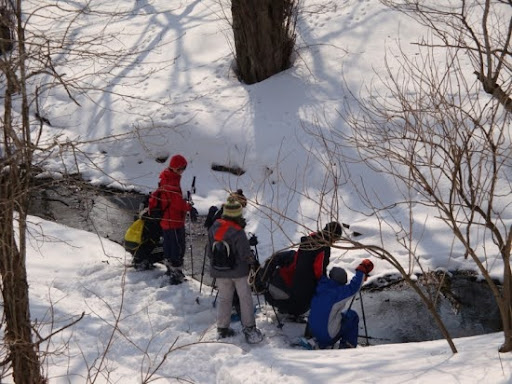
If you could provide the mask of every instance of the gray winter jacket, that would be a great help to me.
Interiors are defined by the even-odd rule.
[[[254,261],[249,242],[246,235],[245,231],[234,221],[222,218],[215,221],[209,231],[208,238],[207,254],[210,260],[210,274],[212,278],[238,278],[248,276],[251,265]],[[211,262],[212,258],[212,247],[215,241],[215,237],[216,233],[218,237],[220,234],[222,238],[229,246],[230,250],[235,256],[235,264],[233,268],[229,270],[221,271],[214,269]]]

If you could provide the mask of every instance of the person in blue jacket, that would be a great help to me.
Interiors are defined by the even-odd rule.
[[[337,267],[333,267],[330,272],[328,277],[324,275],[320,280],[317,286],[315,294],[311,302],[311,307],[308,322],[308,330],[320,349],[332,347],[340,340],[339,348],[354,348],[357,346],[359,318],[356,312],[351,309],[345,310],[345,308],[360,289],[366,277],[373,269],[373,263],[368,259],[364,259],[356,269],[356,273],[347,285],[347,273],[343,268]]]

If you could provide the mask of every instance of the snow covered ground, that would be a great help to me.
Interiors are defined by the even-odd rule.
[[[55,57],[57,68],[69,74],[90,74],[90,86],[108,87],[109,93],[74,94],[80,105],[70,102],[64,90],[53,89],[43,95],[40,104],[42,115],[49,119],[42,141],[88,139],[76,156],[45,156],[46,175],[58,175],[64,166],[73,173],[77,164],[82,175],[92,184],[145,192],[155,189],[163,165],[154,159],[180,153],[190,161],[181,183],[185,190],[197,176],[196,208],[203,214],[226,199],[227,191],[241,187],[249,198],[247,231],[258,234],[260,255],[268,255],[297,241],[301,235],[322,226],[333,217],[319,212],[318,198],[326,178],[320,163],[322,150],[307,129],[315,126],[345,128],[337,112],[343,105],[346,85],[357,93],[383,69],[385,53],[399,42],[403,48],[414,50],[413,43],[426,33],[411,20],[383,7],[378,0],[304,0],[298,23],[297,56],[292,68],[252,86],[240,84],[233,73],[229,23],[222,16],[229,13],[229,1],[205,0],[116,0],[88,1],[90,12],[81,12],[73,36],[92,36],[122,51],[139,51],[128,65],[98,61],[70,63],[65,56]],[[121,246],[92,234],[31,217],[28,263],[32,315],[45,335],[85,313],[83,319],[52,338],[46,368],[51,383],[70,383],[95,382],[140,383],[154,372],[158,382],[232,383],[399,383],[509,383],[511,379],[511,354],[498,355],[501,333],[455,340],[459,353],[454,356],[445,341],[360,347],[354,350],[305,351],[290,348],[289,339],[304,332],[300,325],[288,324],[279,331],[268,307],[257,312],[257,323],[266,336],[262,345],[248,346],[240,334],[225,342],[216,341],[213,295],[193,279],[178,287],[162,285],[161,271],[135,272],[124,268],[127,256]],[[421,241],[418,251],[426,270],[475,269],[435,213],[418,205],[412,211],[424,228],[414,240]],[[397,234],[390,230],[380,231],[375,217],[369,215],[349,182],[339,189],[336,217],[364,235],[365,244],[383,244],[406,266],[409,257],[396,242]],[[377,191],[382,202],[394,201],[396,189],[385,177],[355,163],[348,177],[354,182],[363,180],[368,191]],[[334,249],[330,263],[353,271],[366,252]],[[61,31],[67,19],[54,13],[41,20],[41,29]],[[245,168],[242,177],[212,171],[213,163]],[[375,264],[372,280],[396,271],[383,260],[372,259]],[[79,10],[85,1],[62,1],[69,8]],[[491,264],[493,276],[500,277],[502,265],[498,262]],[[269,216],[261,212],[263,207],[272,207],[280,214]],[[408,221],[407,212],[396,212],[394,219]],[[26,7],[40,6],[39,2],[26,2]],[[53,7],[38,12],[62,12]],[[115,19],[104,12],[116,10]]]
[[[215,311],[212,305],[216,295],[204,284],[199,294],[199,281],[190,279],[180,286],[168,286],[163,269],[143,272],[125,268],[126,254],[121,246],[92,234],[31,217],[30,231],[33,236],[28,255],[30,293],[32,302],[32,317],[37,320],[42,334],[57,329],[84,314],[79,322],[53,337],[47,351],[59,353],[49,355],[45,363],[51,383],[88,383],[87,375],[98,375],[97,383],[141,383],[157,370],[153,377],[157,383],[187,382],[200,383],[343,383],[347,382],[360,383],[509,383],[512,377],[512,355],[497,353],[504,336],[500,333],[455,339],[458,354],[453,354],[445,340],[361,347],[351,350],[303,350],[290,347],[290,340],[304,333],[304,324],[287,323],[279,330],[272,309],[261,300],[262,307],[257,313],[257,324],[266,336],[262,344],[251,346],[245,342],[239,322],[233,322],[237,335],[222,342],[216,340]],[[378,314],[373,314],[371,331],[384,331],[394,324],[379,320]],[[359,306],[353,308],[360,313]],[[259,301],[254,297],[255,306]]]

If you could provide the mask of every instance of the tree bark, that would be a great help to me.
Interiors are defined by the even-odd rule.
[[[500,352],[512,352],[512,309],[511,305],[512,301],[512,283],[510,263],[510,245],[508,244],[504,251],[503,262],[504,260],[504,273],[501,299],[496,298],[500,308],[504,338],[504,343],[500,348]]]
[[[509,94],[506,93],[499,84],[497,84],[494,80],[490,79],[479,72],[475,71],[474,73],[477,77],[486,93],[494,97],[508,112],[512,112],[512,99]]]
[[[291,56],[295,42],[296,0],[232,0],[232,26],[234,37],[237,70],[240,80],[248,84],[259,82],[290,67],[291,63]]]
[[[23,38],[18,45],[18,55],[13,56],[12,60],[18,60],[19,72],[14,72],[14,67],[5,62],[0,69],[5,75],[6,85],[4,99],[3,134],[2,141],[4,152],[0,160],[0,273],[1,274],[5,332],[4,341],[9,352],[13,378],[16,384],[41,384],[47,382],[42,374],[39,360],[38,345],[33,342],[29,306],[29,293],[26,268],[26,222],[31,162],[30,131],[27,96],[24,84],[21,88],[22,108],[22,122],[20,126],[13,126],[12,106],[12,95],[19,91],[16,80],[18,73],[24,83],[24,65],[25,56]],[[18,36],[23,36],[23,22],[21,16],[21,0],[17,0],[15,6]],[[15,222],[18,223],[18,237],[15,232]]]
[[[15,237],[13,221],[14,217],[14,208],[17,204],[12,195],[13,189],[12,177],[2,177],[0,197],[0,221],[1,225],[0,246],[0,271],[2,279],[2,290],[5,324],[5,342],[9,351],[13,376],[15,384],[36,384],[45,382],[40,369],[37,346],[32,340],[30,316],[28,287],[25,260],[24,255],[19,252]],[[10,176],[17,174],[16,170],[11,169]]]

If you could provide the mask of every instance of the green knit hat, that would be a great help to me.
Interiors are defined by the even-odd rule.
[[[242,216],[242,206],[238,200],[234,197],[233,196],[229,196],[226,203],[223,206],[223,211],[222,216],[224,216],[228,218],[238,218]]]

